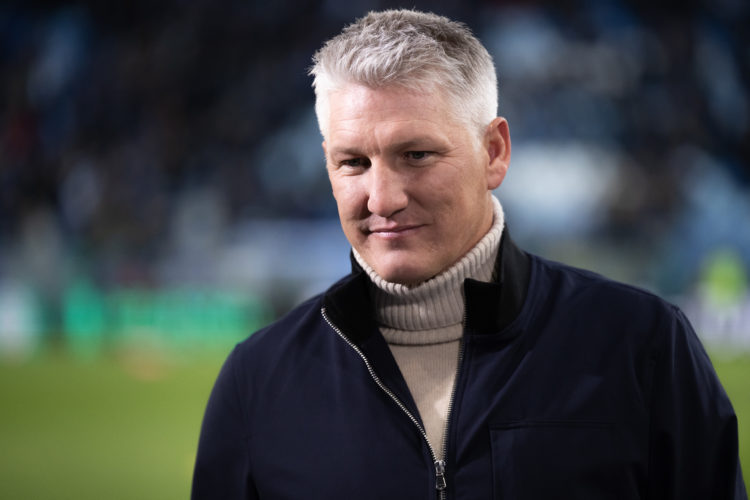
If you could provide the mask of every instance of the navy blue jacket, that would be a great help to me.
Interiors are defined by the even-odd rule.
[[[426,440],[415,403],[385,341],[374,323],[365,274],[360,269],[238,345],[228,358],[217,379],[205,413],[193,479],[192,499],[512,499],[747,499],[739,465],[736,416],[702,346],[680,310],[649,293],[522,252],[504,235],[498,258],[499,283],[465,282],[466,319],[458,372],[448,428],[445,463],[438,464]]]

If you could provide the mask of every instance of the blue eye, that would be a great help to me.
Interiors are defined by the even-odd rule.
[[[416,160],[421,160],[426,158],[430,153],[426,151],[411,151],[406,154],[409,159]]]
[[[341,163],[342,166],[355,167],[364,167],[369,166],[369,162],[364,158],[349,158],[351,159],[342,160]]]

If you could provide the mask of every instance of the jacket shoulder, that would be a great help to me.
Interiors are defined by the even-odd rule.
[[[592,271],[549,260],[532,255],[534,266],[537,270],[537,283],[545,282],[551,292],[572,305],[576,305],[592,308],[600,306],[609,314],[620,309],[629,309],[636,308],[643,313],[664,314],[679,314],[678,307],[655,293],[643,288],[615,280]],[[591,309],[591,313],[597,312]]]
[[[245,366],[251,363],[259,366],[271,364],[274,359],[281,359],[286,354],[303,350],[309,351],[325,347],[334,336],[326,335],[330,327],[323,318],[322,311],[325,305],[326,297],[339,288],[352,280],[352,275],[347,275],[323,292],[308,299],[266,326],[249,335],[245,340],[237,344],[232,355],[238,364]]]
[[[588,338],[599,337],[601,341],[611,342],[619,339],[634,348],[647,346],[650,351],[662,351],[675,337],[699,345],[698,340],[692,327],[682,311],[675,305],[652,292],[639,287],[613,280],[594,272],[533,256],[532,286],[534,290],[536,316],[555,323],[564,331],[586,332]]]
[[[236,355],[242,357],[254,351],[277,350],[279,345],[295,336],[309,331],[311,323],[315,323],[320,317],[323,294],[318,294],[306,300],[266,326],[252,333],[244,340],[238,343],[235,349]]]

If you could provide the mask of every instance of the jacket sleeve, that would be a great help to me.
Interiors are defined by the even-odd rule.
[[[705,351],[688,321],[680,310],[675,308],[667,326],[663,325],[660,345],[654,360],[649,467],[649,498],[682,500],[686,499],[747,500],[739,459],[736,415]]]
[[[209,399],[202,424],[193,476],[191,500],[252,500],[258,498],[249,470],[249,460],[247,448],[247,432],[237,385],[235,371],[237,352],[236,347],[226,361],[217,378]]]

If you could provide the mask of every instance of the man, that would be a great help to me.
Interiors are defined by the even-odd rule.
[[[703,349],[681,311],[646,292],[524,253],[510,240],[500,203],[491,194],[502,182],[509,165],[511,146],[507,121],[497,117],[496,73],[489,54],[464,26],[438,16],[411,11],[388,11],[366,15],[324,45],[315,56],[313,69],[316,105],[329,175],[343,230],[352,246],[352,274],[237,346],[221,370],[206,410],[194,474],[193,499],[277,499],[500,498],[509,499],[746,498],[738,459],[736,417]]]

